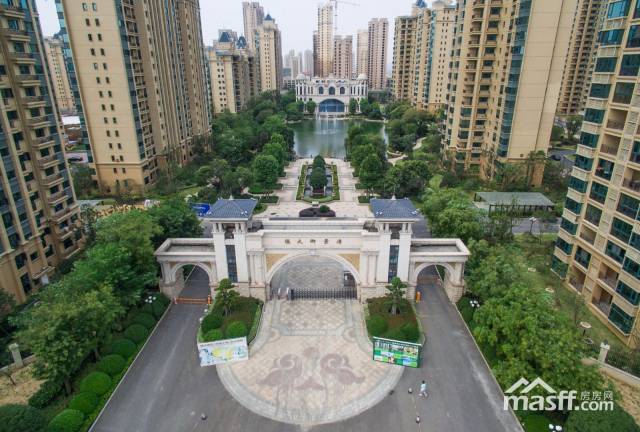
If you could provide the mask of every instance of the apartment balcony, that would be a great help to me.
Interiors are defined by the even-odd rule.
[[[76,205],[72,205],[74,206],[66,207],[52,214],[51,219],[55,221],[56,223],[60,223],[63,220],[68,217],[75,212],[76,208]]]
[[[27,119],[27,122],[31,127],[36,128],[47,126],[50,122],[51,121],[50,117],[45,115],[45,116],[34,117]]]
[[[594,245],[596,237],[596,233],[591,230],[591,229],[584,227],[583,227],[580,233],[580,238],[588,243],[592,245]]]
[[[609,300],[598,300],[594,299],[592,300],[592,304],[601,312],[606,316],[608,317],[611,307],[612,298],[611,296],[607,298]]]
[[[598,277],[601,282],[615,291],[617,285],[618,279],[618,275],[616,272],[605,266],[604,267],[604,271],[600,272]]]
[[[15,5],[10,5],[0,4],[0,14],[1,14],[7,17],[14,18],[25,18],[25,10],[21,6]]]
[[[55,144],[55,139],[51,136],[47,136],[43,137],[37,138],[33,141],[33,147],[37,149],[42,149],[51,146]]]
[[[51,187],[55,185],[56,184],[61,183],[64,179],[64,178],[61,173],[55,173],[50,175],[43,178],[42,183],[47,187]]]
[[[30,41],[30,36],[27,31],[18,29],[2,28],[0,31],[5,37],[6,39],[14,41],[19,41],[26,42]]]
[[[15,99],[11,97],[12,98],[2,98],[2,105],[9,111],[11,110],[15,110]]]
[[[58,162],[56,155],[51,155],[37,159],[38,164],[40,168],[45,169],[52,166],[56,165]]]
[[[619,131],[621,132],[624,128],[624,121],[614,120],[608,120],[607,123],[607,128]]]
[[[622,184],[624,188],[628,189],[637,193],[640,193],[640,171],[635,170],[631,168],[627,168],[624,179]]]
[[[22,52],[12,52],[8,54],[15,62],[22,63],[27,63],[31,64],[35,63],[36,59],[34,53]]]
[[[63,201],[67,199],[68,195],[67,195],[66,191],[63,190],[56,193],[52,194],[50,194],[47,198],[47,202],[52,205],[56,205]]]
[[[40,107],[44,106],[46,102],[44,98],[44,96],[27,96],[29,97],[24,97],[22,98],[22,102],[24,103],[27,108],[33,108]]]

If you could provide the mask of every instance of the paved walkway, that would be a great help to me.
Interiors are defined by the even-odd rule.
[[[362,306],[357,300],[312,300],[292,301],[280,300],[267,303],[259,336],[251,347],[251,356],[248,361],[218,366],[218,374],[227,391],[245,407],[268,418],[279,421],[307,426],[314,424],[334,422],[355,416],[378,403],[394,388],[404,370],[400,367],[371,361],[372,346],[365,331]]]
[[[283,186],[282,190],[274,192],[279,198],[279,203],[267,206],[269,207],[262,213],[253,217],[258,220],[273,217],[286,217],[297,216],[300,210],[310,207],[310,203],[303,201],[296,201],[297,190],[302,164],[311,164],[313,160],[309,158],[301,158],[291,163],[285,170],[286,176],[279,181]],[[331,209],[335,211],[338,217],[372,217],[368,204],[358,204],[357,197],[362,194],[354,188],[357,180],[353,177],[353,168],[346,162],[341,159],[325,158],[327,164],[337,164],[340,195],[340,200],[328,203]]]

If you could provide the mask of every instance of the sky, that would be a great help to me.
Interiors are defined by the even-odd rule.
[[[265,0],[260,1],[266,13],[270,13],[281,31],[283,44],[283,54],[290,50],[303,51],[312,48],[312,34],[317,24],[317,7],[320,2],[316,0]],[[356,33],[358,29],[366,29],[368,21],[372,18],[388,18],[390,27],[388,52],[390,56],[393,40],[393,24],[396,16],[409,14],[413,0],[348,0],[347,3],[338,3],[338,35],[353,35],[356,44]],[[211,45],[213,40],[217,38],[218,28],[229,28],[243,34],[242,0],[200,0],[202,26],[205,45]],[[36,0],[45,37],[51,35],[58,31],[59,27],[54,0]],[[355,3],[360,5],[355,6],[349,3]]]

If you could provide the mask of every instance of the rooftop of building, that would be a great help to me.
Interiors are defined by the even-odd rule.
[[[249,219],[252,215],[252,214],[258,202],[254,199],[233,199],[233,197],[229,199],[219,199],[205,211],[202,217],[208,219]]]
[[[385,199],[371,198],[370,203],[371,210],[376,219],[417,219],[419,214],[418,211],[413,204],[408,198],[398,199],[394,198],[390,199]]]
[[[477,207],[488,209],[499,206],[534,207],[554,207],[554,203],[544,195],[538,192],[476,192],[474,198],[475,203]]]

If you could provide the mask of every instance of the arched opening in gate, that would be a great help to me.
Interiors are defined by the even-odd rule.
[[[214,287],[217,283],[214,272],[216,271],[206,263],[190,262],[180,262],[176,263],[164,263],[162,267],[162,278],[160,282],[161,291],[170,298],[207,299],[208,294],[214,297]]]
[[[324,255],[297,255],[285,260],[269,272],[268,279],[271,292],[271,298],[288,298],[294,300],[317,299],[358,299],[358,284],[359,278],[354,268],[347,261]]]
[[[433,294],[435,290],[446,290],[447,285],[452,276],[450,270],[447,266],[439,264],[427,264],[418,267],[416,270],[416,291],[423,299],[428,296]]]

